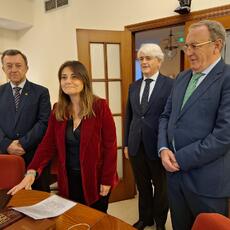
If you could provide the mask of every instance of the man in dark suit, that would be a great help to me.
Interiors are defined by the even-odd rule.
[[[186,40],[185,48],[185,52],[192,68],[179,74],[160,120],[159,131],[159,150],[163,165],[168,172],[168,181],[169,201],[173,227],[174,230],[190,230],[197,215],[203,212],[214,212],[227,215],[227,199],[230,195],[230,66],[225,64],[221,57],[221,51],[224,46],[226,34],[223,26],[218,22],[209,20],[205,20],[197,23],[190,26]]]
[[[139,220],[133,226],[140,230],[144,229],[144,227],[153,225],[155,220],[157,230],[165,229],[165,223],[167,218],[168,208],[168,201],[166,187],[166,178],[165,171],[158,156],[157,147],[158,125],[159,116],[163,111],[166,102],[172,87],[173,80],[160,74],[159,70],[164,57],[162,50],[157,44],[143,44],[137,54],[141,67],[143,75],[143,79],[138,80],[130,85],[126,111],[125,144],[124,152],[126,157],[130,159],[139,194]],[[154,187],[154,194],[153,191],[153,185]]]
[[[1,154],[5,153],[18,155],[23,157],[27,166],[32,159],[35,151],[42,138],[45,133],[51,108],[49,93],[47,88],[41,86],[28,81],[26,78],[26,74],[28,69],[28,64],[26,56],[18,50],[7,50],[3,52],[1,59],[2,63],[2,68],[8,78],[9,82],[0,86],[0,152]],[[49,191],[48,168],[38,180],[37,184],[35,184],[33,188],[42,190]]]

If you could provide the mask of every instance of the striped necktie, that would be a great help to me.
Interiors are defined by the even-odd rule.
[[[183,100],[183,101],[181,109],[182,109],[188,100],[195,90],[197,86],[197,83],[200,77],[204,75],[204,74],[200,72],[198,73],[193,74],[192,78],[191,78],[186,90]]]
[[[19,104],[20,100],[20,92],[21,88],[19,87],[15,87],[13,88],[14,92],[14,98],[16,111],[18,111]]]

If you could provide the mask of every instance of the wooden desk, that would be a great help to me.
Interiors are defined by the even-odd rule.
[[[52,218],[56,223],[56,230],[63,230],[68,228],[75,224],[82,223],[86,223],[90,225],[90,229],[95,230],[134,230],[135,228],[119,219],[112,216],[96,210],[84,205],[78,203],[78,204],[63,214],[57,217]],[[21,206],[32,205],[50,196],[49,193],[33,190],[22,190],[15,194],[12,198],[8,205],[9,206]],[[78,229],[83,229],[82,227]]]

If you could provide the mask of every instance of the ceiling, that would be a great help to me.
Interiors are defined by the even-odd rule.
[[[6,29],[9,30],[17,31],[27,29],[32,27],[32,24],[29,24],[16,21],[3,18],[0,18],[0,28]]]

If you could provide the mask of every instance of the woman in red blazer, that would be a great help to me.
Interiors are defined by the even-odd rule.
[[[44,168],[55,155],[58,159],[58,182],[59,192],[61,196],[65,197],[90,206],[102,211],[106,212],[108,207],[108,201],[111,188],[117,184],[118,179],[116,171],[117,159],[117,151],[115,126],[111,112],[105,100],[93,95],[92,91],[92,87],[89,76],[85,67],[79,61],[66,61],[60,68],[58,73],[59,81],[59,99],[54,108],[50,116],[47,131],[41,143],[38,148],[34,157],[28,168],[26,175],[22,182],[11,189],[8,193],[13,194],[22,189],[30,189],[35,179],[36,175],[39,176]]]

